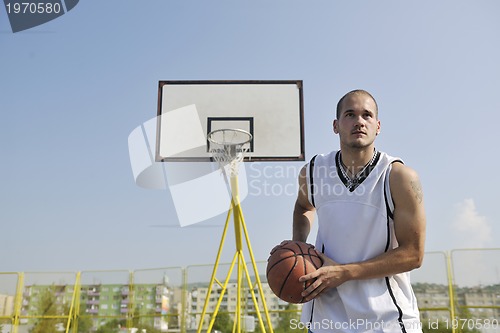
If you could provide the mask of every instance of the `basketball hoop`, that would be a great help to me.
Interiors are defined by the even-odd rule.
[[[245,154],[249,149],[248,143],[252,140],[252,136],[249,132],[239,129],[220,129],[212,131],[208,134],[207,138],[209,142],[209,151],[212,155],[214,161],[218,162],[220,168],[224,172],[227,165],[229,165],[230,176],[234,176],[237,175],[238,169],[238,165],[243,159]]]

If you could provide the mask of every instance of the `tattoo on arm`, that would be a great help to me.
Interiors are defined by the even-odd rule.
[[[419,204],[420,203],[421,203],[423,199],[423,194],[422,187],[419,181],[417,180],[410,182],[412,189]]]

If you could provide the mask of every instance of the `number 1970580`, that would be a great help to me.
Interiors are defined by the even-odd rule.
[[[56,14],[60,13],[62,9],[60,3],[40,2],[16,2],[12,3],[7,3],[6,5],[7,13],[9,14],[13,13],[14,14]]]

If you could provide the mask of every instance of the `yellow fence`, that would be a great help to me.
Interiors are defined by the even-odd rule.
[[[206,294],[213,265],[193,265],[195,266],[129,270],[65,272],[0,272],[0,333],[50,333],[54,332],[81,333],[145,332],[149,333],[164,332],[195,332],[200,322],[202,302],[208,298],[216,301],[220,288],[213,288],[211,295]],[[424,332],[482,332],[487,333],[500,332],[500,249],[460,249],[447,252],[427,252],[421,268],[412,272],[412,282],[421,313],[421,322]],[[300,307],[292,307],[276,298],[264,282],[264,296],[271,314],[272,327],[280,326],[280,332],[292,332],[303,331],[296,321],[300,312]],[[236,302],[229,286],[218,315],[233,315]],[[245,320],[244,330],[253,332],[256,309],[248,302],[243,300]],[[224,276],[229,265],[219,264],[218,274]],[[258,270],[263,277],[266,262],[257,262]],[[208,314],[204,321],[210,316],[211,309],[209,301]],[[245,286],[248,290],[256,286]]]

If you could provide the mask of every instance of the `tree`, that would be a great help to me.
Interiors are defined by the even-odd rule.
[[[291,324],[295,319],[298,323],[299,315],[297,311],[297,306],[294,304],[289,303],[285,308],[284,311],[280,313],[279,321],[277,326],[274,328],[274,332],[277,333],[283,333],[292,332]]]
[[[53,318],[49,318],[53,316],[61,315],[56,301],[55,292],[55,286],[50,287],[45,289],[41,289],[40,291],[38,300],[36,304],[37,315],[42,316],[42,318],[37,319],[33,326],[29,331],[31,333],[59,333],[57,330],[57,325],[61,323],[61,319]]]
[[[214,322],[213,329],[214,330],[216,330],[220,331],[224,333],[228,332],[232,332],[234,323],[233,323],[228,312],[218,312],[217,316]]]
[[[137,307],[136,307],[133,314],[132,321],[132,327],[138,329],[138,332],[142,332],[145,331],[148,333],[160,333],[162,332],[158,329],[154,328],[154,326],[150,324],[154,319],[155,315],[155,311],[153,310],[149,311],[144,315],[141,314],[141,308]]]
[[[115,319],[107,321],[104,325],[99,326],[99,327],[96,331],[96,333],[118,333],[120,328],[120,327],[124,327],[125,321],[123,320],[122,320]]]

